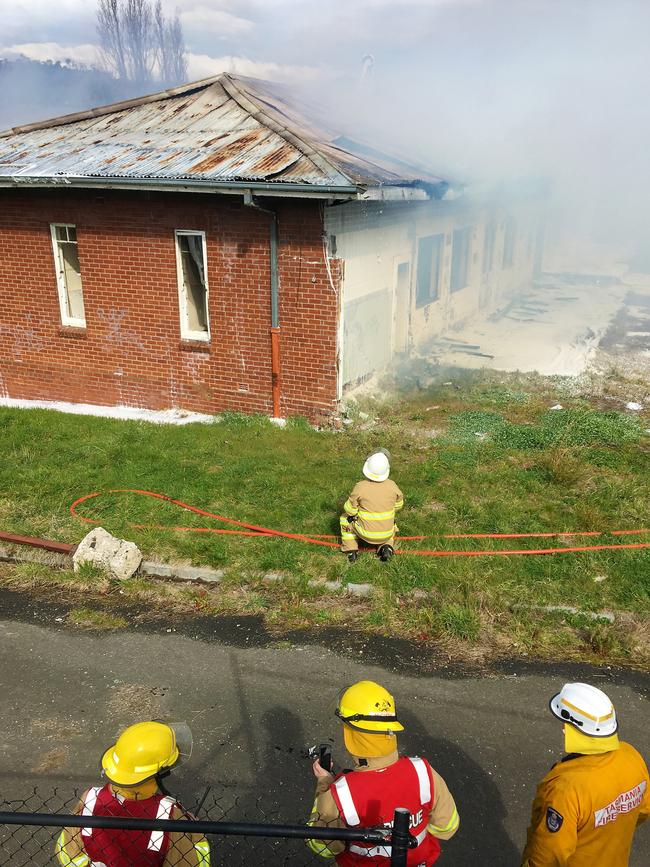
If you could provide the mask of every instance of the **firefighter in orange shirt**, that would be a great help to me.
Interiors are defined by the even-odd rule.
[[[551,713],[564,723],[565,756],[547,774],[539,784],[532,808],[532,815],[522,867],[627,867],[634,831],[650,814],[650,781],[645,761],[632,745],[618,740],[616,712],[609,698],[598,688],[583,683],[568,683],[550,701]]]

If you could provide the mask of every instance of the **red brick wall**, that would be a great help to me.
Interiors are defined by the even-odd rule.
[[[0,394],[10,397],[52,399],[108,405],[122,404],[156,409],[177,407],[213,413],[224,409],[272,414],[269,261],[269,216],[244,205],[239,197],[138,192],[69,190],[65,191],[3,190],[0,194]],[[338,289],[332,287],[323,256],[321,207],[315,200],[279,199],[274,201],[279,220],[281,407],[283,415],[301,414],[315,420],[331,413],[335,407]],[[211,341],[207,345],[181,342],[174,234],[175,228],[206,231]],[[62,328],[49,226],[52,221],[76,224],[86,317],[86,330]],[[338,263],[334,262],[332,278],[338,288]]]

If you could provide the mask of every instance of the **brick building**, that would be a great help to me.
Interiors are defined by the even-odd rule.
[[[388,365],[395,352],[405,352],[482,306],[497,304],[531,277],[539,241],[539,219],[528,202],[506,209],[459,198],[442,179],[397,163],[348,139],[335,136],[297,112],[286,92],[277,86],[224,75],[170,91],[10,130],[0,138],[0,397],[55,400],[159,409],[175,407],[206,412],[237,410],[280,416],[303,414],[314,420],[332,415],[345,387]]]

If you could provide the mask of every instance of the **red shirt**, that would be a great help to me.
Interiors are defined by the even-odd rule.
[[[162,867],[169,844],[169,833],[161,831],[141,831],[101,828],[81,828],[81,839],[87,855],[94,864],[106,867]],[[145,819],[169,819],[176,803],[174,799],[158,794],[144,800],[127,800],[113,793],[108,784],[102,788],[95,787],[88,790],[84,799],[82,815],[104,816]]]
[[[331,786],[330,791],[347,827],[392,827],[395,808],[407,808],[411,816],[411,832],[419,841],[418,847],[408,851],[407,864],[428,867],[438,859],[440,852],[439,841],[426,830],[434,799],[434,785],[430,764],[424,759],[403,757],[389,767],[339,775]],[[385,867],[390,864],[391,846],[371,846],[361,843],[349,843],[344,853],[336,856],[336,862],[343,867],[356,867],[361,864],[367,867]]]

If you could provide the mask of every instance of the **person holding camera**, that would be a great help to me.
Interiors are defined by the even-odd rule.
[[[400,757],[397,750],[397,733],[404,730],[396,715],[394,698],[384,687],[371,681],[359,681],[341,693],[335,713],[342,723],[345,746],[352,759],[353,769],[335,775],[332,770],[323,768],[319,759],[313,762],[313,772],[317,779],[316,796],[309,824],[320,827],[357,828],[380,827],[391,829],[395,808],[406,808],[409,812],[411,833],[417,841],[417,846],[409,851],[407,864],[429,867],[435,863],[441,852],[439,840],[452,838],[459,826],[459,817],[454,800],[443,779],[423,757]],[[385,867],[390,863],[391,851],[389,843],[384,846],[311,840],[308,845],[316,854],[335,859],[341,867]]]

